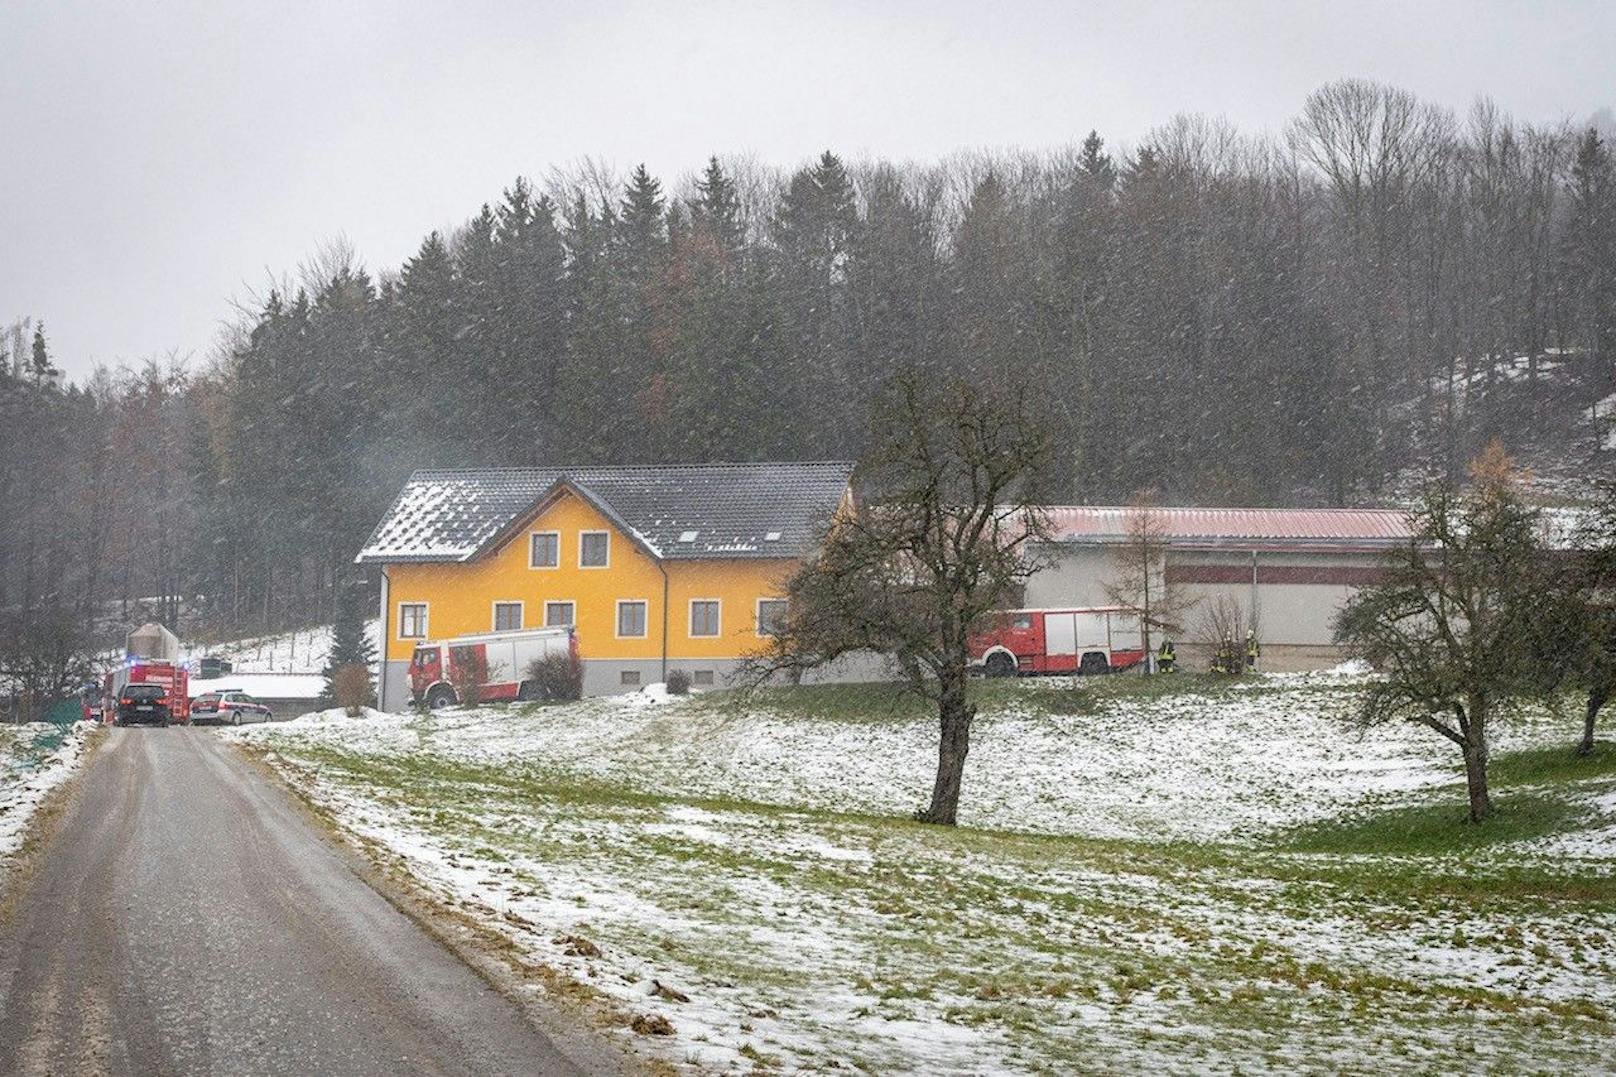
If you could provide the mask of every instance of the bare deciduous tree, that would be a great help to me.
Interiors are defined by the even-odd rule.
[[[1169,584],[1166,569],[1167,543],[1164,523],[1149,494],[1140,493],[1128,509],[1125,518],[1125,538],[1112,552],[1112,575],[1103,588],[1110,602],[1139,612],[1146,670],[1151,669],[1152,637],[1154,632],[1173,633],[1181,630],[1183,617],[1191,604],[1181,590]]]
[[[1386,581],[1354,594],[1338,617],[1337,636],[1383,674],[1366,689],[1359,716],[1369,727],[1399,719],[1419,723],[1452,741],[1462,752],[1466,770],[1470,820],[1479,822],[1493,811],[1488,785],[1489,727],[1507,703],[1540,692],[1547,683],[1533,643],[1546,576],[1537,538],[1538,518],[1519,498],[1510,461],[1495,442],[1472,466],[1474,488],[1462,494],[1443,484],[1428,488],[1414,514],[1414,537],[1389,566]]]
[[[83,621],[65,607],[37,609],[25,616],[14,612],[0,631],[0,677],[13,700],[12,717],[18,721],[41,720],[53,704],[70,697],[93,677],[94,665],[90,643]]]
[[[940,824],[955,824],[975,707],[969,700],[969,638],[1016,593],[1037,565],[1035,549],[1048,539],[1048,527],[1032,487],[1050,455],[1050,440],[1023,392],[960,382],[939,390],[907,374],[899,377],[879,416],[876,447],[861,467],[861,480],[874,493],[865,505],[828,523],[822,546],[795,574],[788,584],[790,611],[784,631],[753,665],[754,684],[775,673],[795,676],[849,654],[868,652],[891,656],[914,691],[937,703],[940,727],[938,764],[930,804],[916,818]]]

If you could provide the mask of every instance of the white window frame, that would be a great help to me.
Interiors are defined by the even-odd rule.
[[[714,597],[707,598],[693,598],[689,600],[687,612],[687,637],[691,639],[713,639],[722,637],[722,600]],[[715,632],[698,634],[694,631],[694,606],[699,603],[713,603],[717,608]]]
[[[491,630],[496,632],[503,631],[520,631],[525,628],[525,602],[521,600],[508,600],[496,600],[491,603]],[[518,626],[514,629],[500,629],[498,621],[499,608],[503,606],[516,606]]]
[[[551,599],[544,602],[544,622],[543,627],[576,627],[577,610],[575,600]],[[550,619],[549,613],[551,606],[565,605],[571,608],[571,620],[563,624],[553,624]]]
[[[578,568],[583,569],[596,570],[609,568],[611,559],[611,532],[607,530],[580,530],[578,534]],[[604,562],[598,565],[585,565],[584,560],[584,543],[586,536],[604,536],[606,543],[606,557]]]
[[[560,558],[560,530],[535,530],[529,532],[529,568],[535,570],[557,570],[561,567]],[[553,536],[555,540],[555,564],[551,565],[534,564],[534,539],[539,536]]]
[[[615,606],[614,631],[616,639],[643,639],[648,638],[649,626],[649,603],[647,599],[638,598],[636,599],[620,599],[616,601]],[[644,607],[644,614],[642,618],[642,632],[636,635],[626,635],[621,632],[621,609],[626,605],[638,605]]]
[[[397,639],[401,641],[408,640],[425,640],[430,638],[429,627],[430,603],[422,601],[398,602],[396,622]],[[419,635],[405,635],[404,630],[404,612],[406,608],[420,608],[419,626],[421,630]]]
[[[763,623],[761,613],[761,607],[766,602],[786,604],[787,600],[783,598],[772,596],[760,596],[755,602],[755,633],[760,638],[777,638],[776,633],[764,632]]]

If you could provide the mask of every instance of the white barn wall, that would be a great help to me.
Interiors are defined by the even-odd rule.
[[[1261,578],[1270,569],[1293,575],[1347,576],[1362,580],[1383,564],[1384,553],[1347,550],[1291,551],[1258,551],[1257,560],[1259,580],[1254,589],[1250,579],[1252,551],[1230,547],[1221,549],[1178,549],[1167,552],[1168,573],[1215,569],[1226,575],[1240,572],[1241,582],[1176,582],[1171,585],[1179,598],[1192,603],[1183,616],[1184,626],[1177,639],[1181,663],[1188,668],[1204,668],[1210,661],[1210,648],[1203,640],[1202,611],[1222,597],[1235,601],[1249,616],[1255,594],[1263,668],[1272,671],[1314,669],[1338,664],[1346,655],[1333,641],[1333,619],[1358,585],[1339,582],[1272,582]],[[1048,565],[1028,579],[1025,603],[1028,607],[1098,606],[1113,604],[1105,589],[1117,570],[1112,547],[1088,543],[1065,546],[1055,552]]]

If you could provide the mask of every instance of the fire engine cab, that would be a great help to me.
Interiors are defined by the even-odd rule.
[[[1146,655],[1138,612],[1118,606],[1062,609],[1023,609],[1004,611],[987,630],[971,639],[972,663],[989,676],[1048,674],[1097,674],[1126,669],[1140,663]]]

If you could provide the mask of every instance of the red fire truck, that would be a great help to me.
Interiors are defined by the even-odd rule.
[[[469,703],[538,698],[537,687],[526,679],[526,671],[534,660],[558,654],[577,658],[577,640],[571,627],[551,627],[538,629],[470,635],[417,644],[410,666],[411,691],[415,701],[436,708],[461,702],[455,685],[463,679],[459,674],[481,662],[485,671],[477,698]]]
[[[972,638],[971,651],[973,663],[989,676],[1104,673],[1134,667],[1145,658],[1139,613],[1120,606],[1058,609],[1021,609],[1002,612],[989,629]]]
[[[190,718],[188,687],[188,672],[184,667],[172,662],[141,658],[130,658],[106,675],[104,682],[103,720],[110,723],[116,713],[118,699],[125,688],[134,684],[151,684],[161,686],[165,691],[163,702],[167,705],[174,721],[188,725]]]

